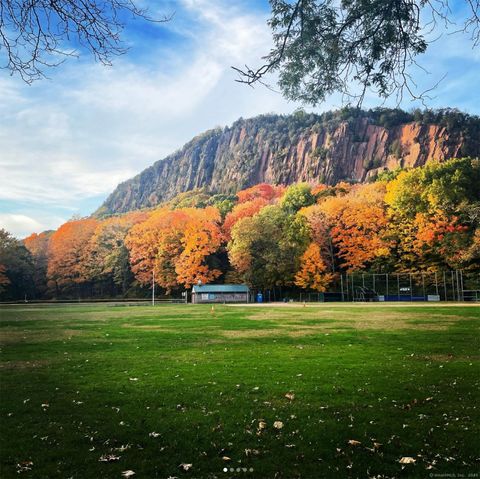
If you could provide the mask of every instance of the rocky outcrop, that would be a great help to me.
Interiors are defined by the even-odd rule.
[[[480,131],[478,118],[469,117],[469,131],[457,124],[451,127],[444,121],[434,124],[421,121],[410,121],[390,126],[380,125],[377,117],[364,112],[354,117],[345,119],[334,113],[321,115],[295,114],[290,116],[266,115],[246,120],[240,119],[230,127],[209,131],[193,139],[180,150],[151,166],[135,177],[119,185],[96,213],[101,214],[118,213],[159,204],[182,192],[200,188],[213,192],[228,193],[262,182],[287,185],[299,181],[323,182],[331,185],[341,180],[363,182],[383,170],[419,166],[434,160],[440,161],[453,157],[470,155],[478,156],[480,152],[480,139],[470,132],[474,125],[474,132]]]

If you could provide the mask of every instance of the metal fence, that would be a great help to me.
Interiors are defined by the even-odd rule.
[[[329,292],[325,293],[323,300],[358,301],[480,301],[480,273],[460,270],[442,271],[403,273],[366,273],[358,272],[340,275],[331,287]],[[315,296],[310,293],[307,300]]]
[[[344,301],[362,301],[374,299],[382,301],[476,301],[480,295],[480,274],[457,270],[453,271],[444,271],[384,274],[376,274],[354,273],[340,276],[340,288]]]
[[[408,273],[369,273],[357,272],[338,275],[325,293],[303,291],[296,288],[269,289],[252,292],[252,302],[256,300],[257,292],[262,293],[262,302],[285,301],[315,302],[332,301],[409,301],[441,301],[480,302],[480,273],[460,270],[452,271],[435,271]]]

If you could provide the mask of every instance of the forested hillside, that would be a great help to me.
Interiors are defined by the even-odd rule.
[[[453,157],[480,155],[480,119],[454,110],[405,112],[400,110],[379,109],[366,111],[351,108],[317,115],[299,111],[292,115],[264,115],[250,119],[236,121],[232,126],[209,131],[194,138],[180,150],[151,166],[135,177],[119,185],[96,213],[100,216],[154,206],[183,192],[201,188],[210,193],[231,193],[261,183],[290,185],[297,182],[310,181],[332,185],[340,181],[363,182],[375,177],[379,172],[404,167],[421,166],[433,160],[443,161]]]
[[[59,298],[135,296],[148,294],[154,270],[159,292],[177,294],[198,282],[245,282],[255,288],[293,287],[308,291],[325,291],[338,277],[339,273],[359,271],[382,272],[410,272],[461,269],[480,276],[480,159],[463,158],[429,163],[422,167],[382,173],[374,182],[359,184],[340,182],[332,186],[321,183],[297,183],[287,187],[262,183],[230,195],[211,195],[199,189],[182,194],[156,208],[130,212],[105,218],[86,218],[69,221],[55,231],[35,234],[20,242],[0,229],[0,299],[47,298]]]

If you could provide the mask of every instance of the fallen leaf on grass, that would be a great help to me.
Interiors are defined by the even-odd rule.
[[[129,378],[130,381],[138,381],[138,378],[136,377],[132,377],[134,378]]]
[[[267,425],[265,421],[261,420],[259,420],[257,428],[257,435],[263,434],[261,433],[266,429]]]
[[[231,461],[231,458],[227,456],[223,456],[222,459],[222,460],[226,462]]]
[[[126,445],[122,445],[119,447],[114,449],[117,451],[122,452],[128,449],[130,449],[131,445],[127,443]]]
[[[151,432],[150,434],[149,432],[149,437],[151,437],[155,438],[160,436],[162,434],[155,432]]]
[[[114,462],[119,460],[120,458],[120,456],[116,456],[112,454],[105,454],[107,455],[103,455],[99,458],[99,462]]]
[[[179,466],[179,468],[185,470],[183,471],[187,471],[190,470],[193,466],[193,464],[181,463]]]
[[[274,428],[279,430],[283,428],[284,425],[282,421],[275,421],[273,424],[273,426]]]
[[[128,478],[136,474],[135,473],[133,470],[125,470],[127,471],[123,471],[122,474],[123,477]]]
[[[414,464],[416,461],[417,460],[411,457],[405,456],[407,457],[402,457],[398,462],[401,464]]]
[[[352,446],[357,446],[361,445],[361,442],[356,440],[350,439],[352,440],[348,440],[348,444]]]
[[[32,461],[24,461],[22,462],[17,464],[17,473],[26,472],[32,469],[33,463]]]
[[[287,392],[285,395],[285,398],[290,399],[288,400],[293,401],[295,397],[295,394],[291,392]]]

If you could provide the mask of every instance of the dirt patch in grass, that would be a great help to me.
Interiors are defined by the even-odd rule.
[[[302,329],[288,330],[288,336],[291,337],[303,337],[320,333],[323,328],[300,328]]]
[[[37,368],[44,367],[50,364],[51,361],[45,360],[37,360],[33,361],[9,361],[0,363],[0,370],[20,370]]]
[[[275,337],[287,336],[290,337],[300,337],[317,334],[321,333],[335,331],[334,329],[326,327],[323,325],[315,326],[289,327],[287,325],[283,325],[277,329],[253,329],[231,330],[227,330],[220,332],[224,337],[231,338],[252,338]]]
[[[83,330],[64,329],[66,330],[58,329],[39,330],[24,332],[26,331],[13,330],[4,328],[4,329],[0,331],[0,344],[2,345],[13,344],[21,342],[38,343],[52,341],[70,339],[71,337],[84,334]]]
[[[179,332],[179,330],[161,326],[159,325],[138,325],[126,323],[122,324],[122,328],[132,329],[139,330],[155,331],[174,332]]]
[[[237,338],[257,338],[275,336],[280,336],[285,334],[285,331],[280,329],[243,329],[241,330],[226,330],[220,332],[224,337],[236,339]]]
[[[404,329],[421,330],[444,330],[459,321],[464,320],[466,316],[456,315],[447,315],[401,311],[369,311],[368,314],[360,310],[323,310],[319,308],[294,311],[286,309],[281,311],[276,310],[256,312],[248,317],[255,321],[263,320],[278,321],[281,327],[295,327],[301,330],[313,329],[318,330],[330,330],[350,328],[361,330],[400,330]]]
[[[209,333],[216,329],[215,327],[197,327],[179,328],[167,327],[156,324],[148,325],[141,325],[129,324],[127,323],[122,325],[122,328],[138,331],[152,331],[159,332],[180,334],[199,333]]]

